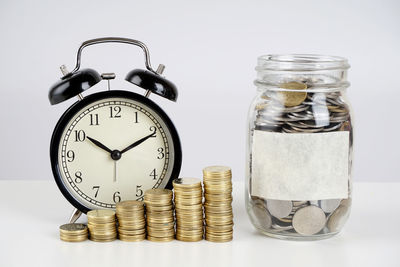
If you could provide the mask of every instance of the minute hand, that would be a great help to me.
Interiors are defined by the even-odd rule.
[[[121,154],[137,146],[148,139],[148,138],[153,137],[155,136],[155,132],[154,132],[149,135],[144,137],[130,145],[121,151]]]

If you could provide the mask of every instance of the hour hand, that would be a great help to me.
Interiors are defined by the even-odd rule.
[[[88,140],[90,140],[92,143],[106,151],[110,153],[112,153],[112,150],[110,149],[100,142],[88,136],[86,136]]]

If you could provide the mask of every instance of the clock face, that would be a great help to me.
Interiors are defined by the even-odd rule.
[[[56,181],[66,197],[76,206],[83,211],[102,208],[115,208],[116,203],[125,200],[142,200],[144,191],[151,188],[165,188],[172,178],[176,178],[179,172],[181,161],[179,138],[173,125],[165,113],[156,105],[146,98],[132,93],[121,91],[110,91],[91,95],[80,101],[67,112],[60,121],[53,136],[52,151],[53,173],[56,168]]]

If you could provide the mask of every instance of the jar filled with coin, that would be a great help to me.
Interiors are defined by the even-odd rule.
[[[352,152],[353,143],[352,123],[349,105],[345,97],[345,92],[349,86],[347,79],[347,71],[349,65],[346,59],[340,57],[316,55],[296,55],[266,55],[258,58],[256,86],[257,94],[250,106],[248,122],[248,138],[246,168],[246,208],[253,225],[264,234],[272,237],[295,240],[313,240],[327,238],[340,232],[349,215],[351,204],[352,185],[351,178]]]

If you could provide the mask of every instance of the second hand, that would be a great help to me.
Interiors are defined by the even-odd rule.
[[[114,180],[112,181],[116,182],[117,178],[117,161],[114,161]]]

